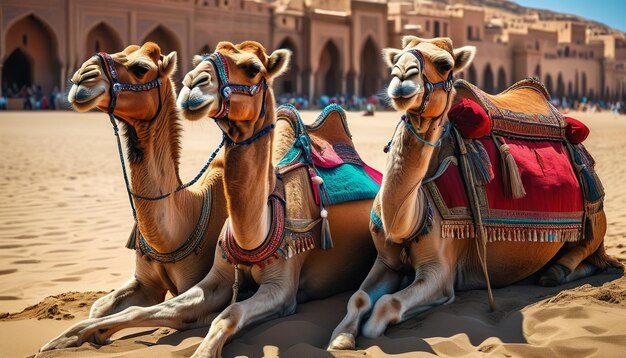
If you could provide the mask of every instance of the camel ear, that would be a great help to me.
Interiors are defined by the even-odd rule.
[[[169,54],[170,55],[165,56],[161,56],[161,58],[159,62],[159,72],[165,76],[169,77],[175,72],[177,65],[177,53],[174,51]]]
[[[203,60],[203,56],[197,55],[196,54],[193,58],[192,63],[194,67],[197,67]]]
[[[386,48],[382,50],[383,63],[384,62],[389,68],[393,68],[395,64],[395,57],[402,52],[401,50],[392,48]]]
[[[290,50],[284,49],[278,49],[273,52],[268,59],[266,68],[268,79],[272,79],[276,77],[281,75],[287,71],[290,63],[291,56],[292,54]]]
[[[465,46],[460,48],[453,50],[454,60],[454,72],[459,72],[466,68],[473,60],[475,56],[476,52],[476,46]]]
[[[425,41],[424,39],[414,36],[410,35],[407,35],[402,38],[402,48],[407,48],[407,46],[414,47],[418,45],[421,42]]]

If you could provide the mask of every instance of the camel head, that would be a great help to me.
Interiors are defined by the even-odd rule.
[[[183,81],[184,86],[178,97],[178,105],[187,119],[196,120],[207,117],[223,119],[217,122],[234,142],[251,137],[264,123],[264,112],[273,111],[273,97],[271,86],[273,79],[282,74],[287,70],[291,54],[290,50],[280,49],[268,55],[261,44],[250,40],[236,45],[229,42],[220,42],[217,46],[214,54],[194,57],[195,68],[186,75]]]
[[[445,111],[452,100],[447,98],[449,94],[443,87],[443,83],[452,79],[452,74],[462,71],[473,59],[477,49],[472,46],[466,46],[454,50],[450,38],[423,39],[413,36],[404,36],[402,43],[403,49],[388,48],[383,50],[383,60],[391,70],[392,79],[388,87],[387,92],[393,106],[397,110],[419,115],[420,117],[429,118],[439,117]],[[426,86],[425,79],[432,84],[442,83],[430,92],[426,108],[421,108],[423,102]],[[423,67],[418,57],[420,53],[423,60]],[[451,98],[453,93],[449,93]]]
[[[132,90],[117,91],[117,98],[114,112],[115,116],[123,119],[131,124],[136,121],[149,120],[155,117],[160,108],[160,86],[168,86],[174,88],[170,78],[176,68],[177,56],[175,51],[166,56],[162,55],[158,45],[150,41],[141,46],[132,45],[117,53],[109,55],[112,60],[112,65],[117,75],[117,81],[122,84],[130,84],[135,85],[148,83],[160,78],[161,85],[151,89],[138,91]],[[104,112],[108,112],[111,99],[111,84],[103,58],[96,55],[83,63],[73,76],[71,80],[73,84],[67,97],[75,110],[82,112],[96,108]]]

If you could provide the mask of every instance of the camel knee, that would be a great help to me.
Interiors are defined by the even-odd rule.
[[[369,338],[374,338],[383,334],[388,325],[397,323],[401,321],[402,313],[402,302],[397,298],[392,295],[385,295],[376,302],[371,316],[363,327],[363,335]]]
[[[372,302],[369,295],[365,291],[359,290],[353,294],[348,303],[348,314],[353,313],[357,314],[363,312],[368,312],[371,308]]]

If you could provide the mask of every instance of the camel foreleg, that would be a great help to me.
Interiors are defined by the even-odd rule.
[[[354,349],[356,344],[355,340],[358,334],[360,323],[363,317],[368,313],[380,297],[391,292],[395,292],[400,285],[402,278],[401,273],[389,267],[381,256],[377,256],[375,263],[359,289],[351,297],[347,305],[347,312],[344,318],[335,329],[332,334],[328,350],[333,350]]]
[[[444,264],[434,262],[420,265],[417,269],[414,281],[407,287],[396,293],[382,296],[375,305],[371,315],[362,328],[363,335],[371,338],[380,336],[390,324],[395,324],[406,320],[434,306],[454,302],[454,284],[450,269]]]
[[[212,323],[208,333],[192,357],[220,357],[225,342],[244,327],[250,324],[292,314],[295,310],[300,265],[295,258],[287,261],[280,261],[261,269],[260,285],[257,291],[253,296],[246,300],[232,304],[216,317]]]
[[[164,301],[166,290],[153,288],[143,284],[134,277],[126,282],[119,288],[95,301],[90,309],[89,318],[98,318],[114,314],[122,311],[132,306],[140,306],[144,307],[154,305]]]
[[[98,344],[104,344],[109,337],[116,332],[126,328],[137,327],[148,327],[163,326],[181,330],[209,325],[209,315],[226,305],[231,295],[231,277],[225,277],[212,270],[204,280],[182,294],[169,300],[153,306],[145,307],[132,306],[121,312],[105,317],[87,319],[70,328],[41,348],[40,351],[80,346],[83,342],[92,342]]]

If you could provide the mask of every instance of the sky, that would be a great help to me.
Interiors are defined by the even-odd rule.
[[[626,33],[626,0],[511,0],[522,6],[535,8],[546,9],[562,13],[574,14],[580,16],[603,23]]]

